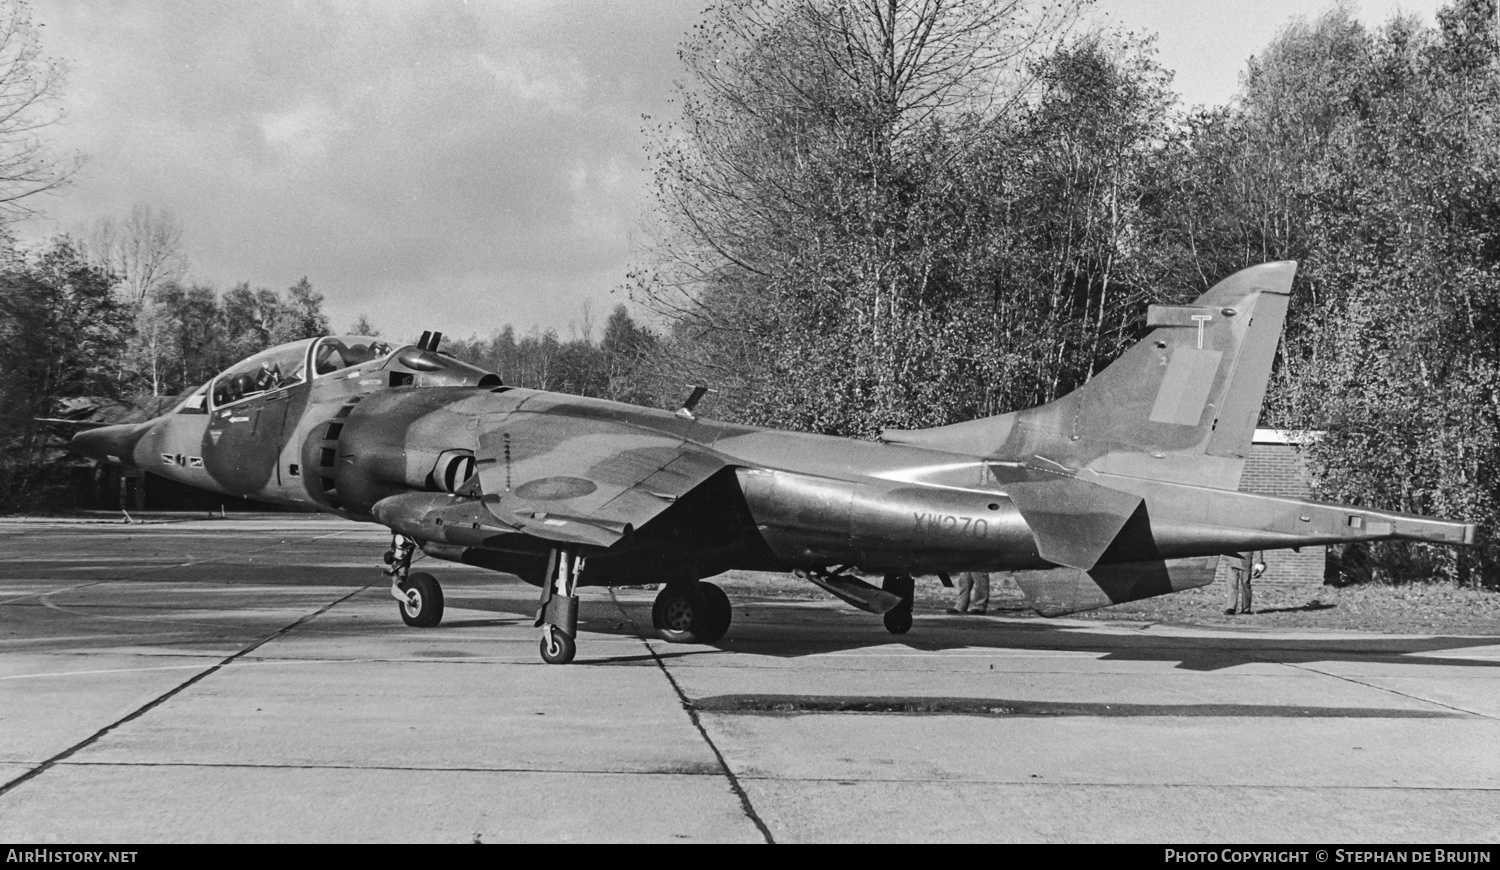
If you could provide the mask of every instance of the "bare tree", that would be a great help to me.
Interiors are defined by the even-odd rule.
[[[116,275],[129,298],[141,303],[156,288],[170,282],[180,280],[186,275],[188,262],[182,245],[182,228],[180,222],[166,209],[157,210],[148,205],[137,203],[123,222],[109,216],[99,218],[84,235],[82,246],[89,262]]]
[[[20,0],[5,0],[0,5],[0,223],[16,220],[34,213],[30,203],[37,194],[55,190],[66,183],[82,162],[80,157],[58,157],[44,146],[39,131],[59,121],[64,112],[57,104],[66,71],[64,63],[43,56],[38,25],[31,21],[29,8]]]
[[[706,377],[751,399],[746,422],[846,433],[931,422],[903,416],[905,408],[938,406],[910,396],[906,385],[920,380],[911,360],[937,358],[909,346],[911,336],[936,335],[933,314],[961,301],[970,282],[954,243],[976,237],[975,221],[998,197],[979,189],[965,171],[985,165],[987,142],[1018,119],[1036,83],[1036,67],[1078,19],[1087,0],[725,0],[713,6],[680,52],[688,77],[678,88],[679,119],[656,128],[652,152],[656,203],[646,266],[631,275],[634,297],[670,322],[689,378]],[[773,416],[782,407],[808,410],[804,417]],[[960,204],[960,190],[975,194]]]

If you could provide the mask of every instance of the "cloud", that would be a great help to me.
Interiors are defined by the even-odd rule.
[[[624,280],[646,179],[640,115],[660,112],[677,73],[676,45],[697,17],[699,3],[268,3],[36,4],[47,51],[71,61],[68,122],[52,137],[60,146],[87,152],[91,163],[72,190],[49,209],[61,225],[77,225],[143,202],[170,209],[182,220],[196,274],[227,286],[242,280],[281,288],[307,274],[340,324],[362,311],[394,333],[417,299],[434,328],[468,332],[513,323],[565,327],[567,314]]]

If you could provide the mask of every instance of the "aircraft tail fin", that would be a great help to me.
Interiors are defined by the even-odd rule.
[[[1149,307],[1147,323],[1153,331],[1086,384],[1052,403],[1018,412],[928,430],[885,430],[881,440],[1061,470],[1091,469],[1098,472],[1185,482],[1233,490],[1238,482],[1258,418],[1285,317],[1296,262],[1274,262],[1247,268],[1219,282],[1190,305]]]

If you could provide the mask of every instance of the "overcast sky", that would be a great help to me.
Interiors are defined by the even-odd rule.
[[[194,276],[225,289],[240,281],[281,290],[305,275],[322,294],[336,332],[364,313],[388,335],[402,339],[429,328],[460,336],[488,334],[506,323],[557,328],[566,338],[589,303],[597,328],[618,301],[639,241],[637,229],[648,203],[642,114],[663,118],[679,68],[676,47],[699,17],[706,0],[335,2],[32,0],[47,53],[71,64],[64,102],[69,116],[48,136],[57,148],[86,154],[89,162],[69,191],[39,204],[47,215],[20,228],[23,239],[40,239],[106,215],[125,216],[136,202],[170,210],[182,222]],[[1159,36],[1160,61],[1177,73],[1176,88],[1187,103],[1217,104],[1231,99],[1246,58],[1260,50],[1292,16],[1319,10],[1304,0],[1101,0],[1091,20]],[[1378,24],[1399,8],[1431,23],[1438,0],[1369,0],[1354,7],[1365,21]]]

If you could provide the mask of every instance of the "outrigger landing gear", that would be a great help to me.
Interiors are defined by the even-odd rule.
[[[393,535],[391,549],[385,553],[384,560],[388,567],[382,570],[392,578],[391,594],[400,604],[401,617],[408,626],[419,627],[431,627],[439,624],[443,615],[444,601],[441,586],[433,575],[426,573],[410,573],[411,560],[417,548],[415,541],[400,535]]]
[[[565,664],[573,661],[576,654],[577,617],[579,600],[576,592],[579,578],[586,559],[568,550],[555,548],[551,553],[542,586],[542,594],[535,625],[543,630],[539,649],[543,661],[550,664]]]
[[[655,599],[652,613],[653,625],[663,639],[673,643],[714,643],[724,636],[732,622],[732,608],[727,596],[717,585],[703,581],[675,581],[667,583]]]
[[[901,603],[883,615],[884,625],[890,633],[898,635],[906,634],[913,625],[914,591],[915,582],[912,576],[903,574],[893,574],[884,576],[882,590],[901,597]]]

